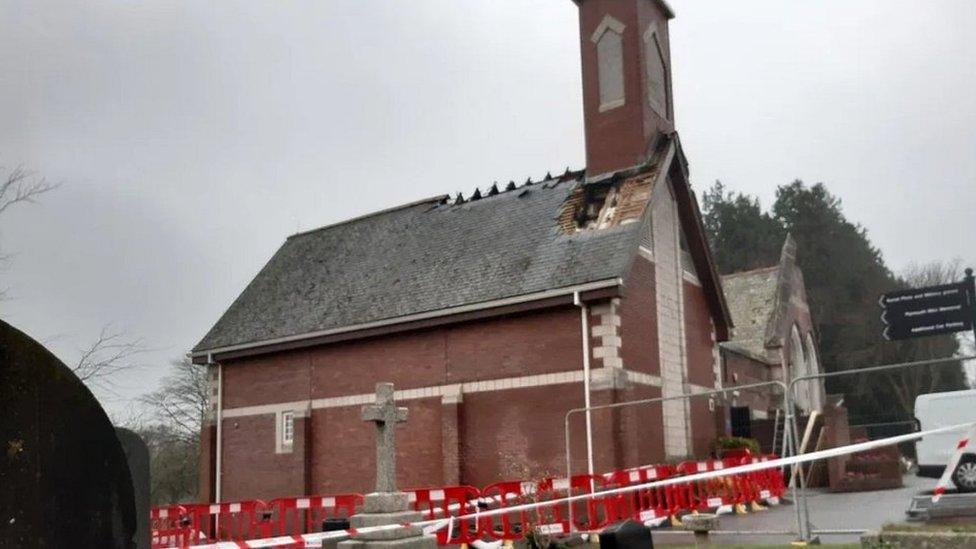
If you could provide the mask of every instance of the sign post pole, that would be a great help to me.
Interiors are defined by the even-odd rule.
[[[974,337],[974,345],[976,345],[976,277],[972,268],[967,267],[965,270],[965,281],[967,288],[967,300],[973,315],[972,323],[972,329]]]

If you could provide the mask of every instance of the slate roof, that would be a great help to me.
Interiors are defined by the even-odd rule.
[[[767,328],[777,308],[777,292],[780,270],[780,265],[722,276],[722,284],[735,328],[732,340],[722,345],[728,348],[744,352],[755,357],[766,357]]]
[[[631,223],[607,229],[566,234],[555,223],[563,204],[582,180],[582,172],[568,175],[460,204],[451,203],[440,197],[291,236],[194,349],[194,352],[265,341],[533,293],[624,276],[637,247],[641,223]]]

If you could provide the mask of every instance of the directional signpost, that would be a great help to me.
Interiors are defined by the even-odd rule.
[[[881,296],[879,303],[883,310],[881,318],[885,325],[883,335],[888,340],[899,340],[917,337],[937,335],[973,330],[976,316],[976,287],[972,269],[966,269],[966,278],[961,282],[950,284],[891,292]]]

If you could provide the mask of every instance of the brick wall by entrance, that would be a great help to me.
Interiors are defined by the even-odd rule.
[[[622,323],[619,331],[622,339],[622,346],[620,352],[624,366],[628,369],[656,376],[660,375],[660,361],[656,307],[655,276],[655,264],[641,254],[635,259],[629,275],[625,280],[627,291],[626,298],[621,300],[620,313]]]

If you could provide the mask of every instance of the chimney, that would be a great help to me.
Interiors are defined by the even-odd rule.
[[[580,10],[580,32],[587,174],[591,178],[644,163],[660,137],[674,131],[672,101],[668,21],[675,15],[664,0],[574,0]]]

